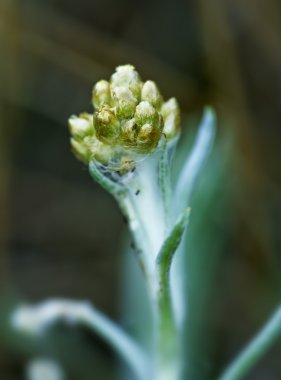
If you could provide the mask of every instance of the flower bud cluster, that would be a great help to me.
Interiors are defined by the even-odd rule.
[[[133,161],[152,152],[158,145],[163,134],[170,140],[178,134],[180,122],[180,113],[177,101],[173,97],[165,103],[156,84],[150,80],[143,83],[138,73],[132,65],[124,65],[116,68],[115,72],[111,77],[109,81],[101,80],[95,84],[92,94],[92,101],[95,111],[93,115],[85,113],[75,116],[71,116],[69,120],[69,128],[72,136],[71,141],[72,148],[77,157],[86,163],[93,159],[105,165],[115,163],[118,168],[122,163]]]

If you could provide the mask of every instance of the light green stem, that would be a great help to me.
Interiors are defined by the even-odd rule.
[[[139,380],[147,380],[150,372],[150,368],[148,359],[142,350],[134,340],[130,337],[119,327],[87,302],[78,302],[70,300],[60,299],[52,299],[35,306],[22,305],[16,309],[12,316],[12,323],[15,329],[30,335],[40,336],[46,332],[50,326],[62,319],[70,322],[84,325],[102,338],[126,361],[128,365],[136,375]]]
[[[149,375],[149,364],[148,360],[146,356],[139,346],[123,331],[116,325],[98,311],[89,308],[88,315],[85,315],[84,323],[89,327],[90,327],[112,346],[119,355],[123,357],[123,358],[135,373],[140,380],[146,380]]]
[[[219,380],[238,380],[243,378],[247,373],[266,352],[270,347],[277,339],[281,334],[281,306],[280,306],[263,328],[257,335],[246,347],[226,370],[220,378]]]
[[[157,257],[156,262],[156,273],[158,280],[158,285],[156,298],[157,300],[157,308],[156,315],[158,328],[157,347],[159,364],[158,365],[161,371],[166,373],[165,378],[172,380],[177,380],[179,377],[180,367],[180,352],[179,339],[171,297],[170,286],[170,271],[173,258],[180,243],[188,221],[190,210],[188,209],[183,214],[175,225],[163,244]],[[164,376],[162,373],[160,378],[160,379]]]
[[[138,247],[140,261],[147,278],[148,290],[154,315],[155,337],[154,380],[178,380],[180,369],[180,353],[179,338],[174,313],[170,290],[170,272],[172,260],[183,235],[188,220],[189,210],[184,212],[165,239],[165,232],[170,228],[168,224],[170,188],[168,171],[169,161],[166,143],[163,150],[141,163],[134,176],[121,178],[117,183],[100,171],[95,162],[90,162],[89,170],[93,178],[102,186],[114,196],[128,220],[129,226]]]
[[[150,248],[148,239],[146,236],[146,232],[142,220],[139,216],[135,205],[133,199],[134,194],[132,194],[124,184],[115,182],[101,173],[95,162],[91,161],[89,164],[89,170],[90,174],[96,182],[97,182],[115,198],[123,214],[126,218],[130,229],[134,238],[137,248],[137,256],[144,273],[147,278],[149,282],[151,282],[152,262],[147,253],[149,252]]]

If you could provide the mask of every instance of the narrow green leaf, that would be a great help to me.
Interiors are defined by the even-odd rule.
[[[246,347],[234,361],[230,365],[219,379],[220,380],[235,380],[244,379],[245,376],[262,356],[263,356],[281,334],[281,305],[270,319],[257,335]]]
[[[180,243],[186,227],[191,209],[187,209],[183,213],[179,220],[175,225],[164,243],[156,259],[156,270],[158,283],[157,286],[157,303],[158,329],[159,333],[158,338],[158,351],[161,353],[162,361],[161,367],[165,368],[165,362],[171,361],[171,357],[176,362],[179,357],[179,338],[174,316],[173,305],[171,301],[170,286],[169,277],[172,260],[177,249]]]
[[[92,178],[98,183],[106,190],[114,196],[116,197],[117,196],[121,193],[125,193],[126,191],[124,187],[120,184],[112,180],[100,171],[95,162],[95,161],[91,160],[89,164],[89,172]]]
[[[168,150],[167,143],[166,139],[161,148],[161,154],[159,162],[159,184],[160,190],[162,194],[164,206],[164,210],[166,226],[168,225],[169,216],[170,212],[171,188],[170,169],[169,155]]]
[[[84,325],[99,336],[117,352],[134,372],[139,380],[147,380],[149,368],[148,358],[136,341],[130,337],[127,333],[102,313],[92,306],[87,302],[76,301],[64,299],[51,299],[34,306],[24,305],[19,306],[14,312],[11,317],[11,323],[14,329],[22,333],[38,336],[48,332],[49,328],[59,321],[64,320],[72,324]]]
[[[177,205],[176,210],[177,211],[189,205],[191,195],[196,181],[204,163],[210,152],[213,145],[216,127],[216,115],[214,111],[211,107],[206,107],[204,113],[202,120],[200,124],[196,139],[191,151],[180,173],[175,190],[175,201]]]
[[[161,248],[156,259],[156,263],[160,276],[160,282],[163,287],[168,287],[168,277],[172,260],[177,248],[180,243],[187,224],[189,219],[190,211],[190,207],[183,212],[183,213],[175,225],[167,238]]]

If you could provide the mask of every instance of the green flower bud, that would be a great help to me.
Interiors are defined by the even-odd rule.
[[[86,164],[88,164],[90,159],[91,153],[87,146],[82,142],[80,142],[76,140],[73,138],[71,138],[70,141],[72,151],[77,158]]]
[[[159,120],[159,116],[157,112],[153,106],[147,101],[142,101],[137,105],[134,117],[136,124],[140,127],[145,124],[148,124],[157,125]]]
[[[116,108],[116,115],[120,118],[128,118],[132,116],[134,114],[136,106],[138,102],[136,98],[133,95],[129,88],[128,88],[124,86],[119,86],[121,87],[115,87],[112,91],[113,101]]]
[[[114,151],[112,149],[110,145],[105,144],[97,139],[96,137],[86,137],[84,140],[84,144],[87,149],[89,153],[89,159],[95,158],[94,159],[103,164],[107,164],[110,160],[111,161],[114,155]]]
[[[149,80],[145,82],[142,88],[141,95],[141,100],[146,101],[147,101],[153,105],[156,109],[159,109],[161,106],[163,102],[163,100],[158,88],[154,81]]]
[[[140,98],[141,88],[141,80],[139,75],[135,69],[134,66],[130,65],[121,65],[123,66],[118,66],[115,73],[111,76],[111,88],[113,91],[115,87],[125,87],[129,89],[135,98],[139,99]]]
[[[134,118],[133,118],[129,120],[125,122],[126,123],[122,126],[121,133],[121,138],[125,146],[132,146],[136,144],[137,128]]]
[[[110,86],[109,82],[105,80],[99,80],[95,85],[93,89],[92,96],[92,102],[93,106],[97,109],[101,106],[106,104],[107,105],[111,105],[111,101]]]
[[[146,152],[150,151],[157,146],[158,143],[161,135],[161,129],[157,128],[150,124],[144,124],[140,129],[138,134],[137,137],[137,142],[138,150],[141,151]]]
[[[109,144],[113,144],[117,142],[120,134],[120,123],[115,114],[113,110],[106,106],[101,107],[94,115],[94,126],[96,131],[96,135],[99,140],[105,143]]]
[[[164,120],[164,125],[163,132],[166,136],[168,138],[172,138],[176,135],[179,130],[180,126],[180,112],[177,100],[175,98],[171,98],[166,102],[162,105],[161,112],[162,115]]]
[[[82,113],[78,117],[74,115],[70,117],[68,123],[70,132],[75,139],[80,139],[88,135],[90,135],[94,134],[94,129],[91,115],[86,113]]]
[[[136,123],[139,128],[137,138],[137,142],[136,146],[137,150],[150,152],[152,149],[157,146],[161,136],[163,127],[163,122],[162,117],[151,104],[147,101],[143,101],[136,107],[136,111],[134,117]]]

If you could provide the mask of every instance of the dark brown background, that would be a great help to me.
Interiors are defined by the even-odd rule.
[[[281,43],[281,6],[279,0],[192,0],[133,1],[125,0],[56,0],[0,0],[0,267],[2,298],[0,306],[3,311],[14,298],[36,301],[52,296],[64,296],[91,300],[113,318],[118,318],[120,260],[117,250],[125,230],[120,213],[111,197],[91,181],[85,168],[74,159],[69,149],[67,123],[70,114],[91,109],[90,100],[91,87],[96,80],[109,77],[115,66],[124,63],[133,63],[144,78],[151,78],[158,82],[165,96],[176,95],[184,113],[189,117],[199,114],[206,103],[215,105],[219,116],[219,136],[231,135],[233,150],[231,161],[222,180],[230,184],[222,193],[232,201],[222,202],[216,197],[215,209],[221,209],[213,219],[212,208],[202,216],[208,221],[210,236],[213,224],[222,244],[212,303],[213,315],[194,312],[199,327],[209,319],[216,346],[208,347],[208,335],[196,346],[203,360],[195,359],[193,380],[215,379],[220,371],[266,320],[280,300],[280,201]],[[92,370],[89,352],[94,351],[96,379],[114,379],[118,376],[111,370],[112,354],[102,342],[77,330],[67,344],[74,347],[74,356],[86,372]],[[25,352],[14,347],[6,336],[0,347],[0,379],[23,379]],[[280,379],[281,375],[279,343],[246,379]],[[82,343],[91,346],[92,340],[96,348],[80,356],[76,352]],[[83,379],[79,374],[72,368],[72,379]]]

